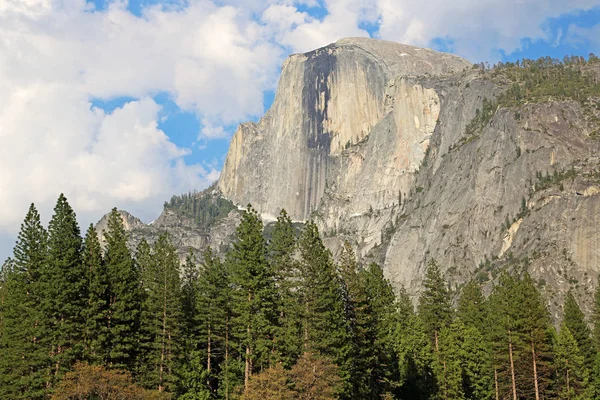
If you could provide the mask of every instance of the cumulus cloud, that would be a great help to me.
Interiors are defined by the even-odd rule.
[[[115,204],[147,220],[156,217],[161,205],[171,194],[202,187],[219,176],[216,164],[189,165],[185,161],[190,150],[176,146],[158,127],[163,114],[153,97],[164,92],[183,110],[197,113],[201,126],[197,148],[206,146],[208,140],[228,138],[230,126],[261,115],[264,109],[263,91],[275,89],[282,61],[287,53],[308,51],[348,36],[374,36],[420,46],[432,46],[433,40],[443,38],[453,51],[474,61],[499,59],[500,49],[508,53],[520,48],[522,38],[549,39],[543,22],[575,9],[585,10],[598,5],[598,0],[460,0],[452,2],[431,0],[426,5],[410,0],[197,0],[170,1],[142,7],[141,17],[129,12],[127,0],[111,0],[103,11],[82,0],[0,0],[0,205],[0,232],[15,232],[29,202],[35,201],[47,217],[59,192],[64,191],[85,222],[93,221]],[[110,100],[122,96],[133,100],[109,113],[93,106],[92,99]],[[594,39],[597,29],[569,29],[569,40]],[[306,11],[308,7],[320,7],[324,16],[318,19]]]

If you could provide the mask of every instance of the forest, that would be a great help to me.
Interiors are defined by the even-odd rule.
[[[477,281],[468,282],[458,294],[450,291],[436,260],[427,260],[423,288],[414,306],[405,289],[395,292],[377,264],[359,265],[348,243],[336,262],[322,242],[316,225],[309,221],[299,233],[286,213],[282,211],[267,241],[259,214],[249,206],[244,213],[233,246],[222,260],[208,248],[199,261],[191,254],[181,263],[167,234],[152,244],[142,241],[133,253],[127,248],[127,234],[116,208],[111,212],[103,243],[92,225],[82,238],[75,213],[64,196],[60,196],[47,229],[42,226],[39,214],[33,203],[25,217],[11,258],[3,264],[0,277],[0,399],[454,399],[600,399],[600,292],[596,292],[592,319],[588,322],[571,292],[565,297],[563,321],[554,322],[534,281],[525,271],[501,272],[489,296],[485,297]]]

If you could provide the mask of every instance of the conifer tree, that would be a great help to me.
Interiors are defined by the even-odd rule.
[[[197,259],[190,249],[183,265],[182,278],[182,291],[183,337],[184,341],[183,346],[182,364],[179,373],[179,394],[178,398],[184,400],[199,400],[210,399],[212,394],[206,382],[210,382],[209,375],[205,367],[205,363],[206,359],[203,354],[200,344],[201,340],[200,327],[199,329],[201,314],[198,306],[199,300],[199,272]]]
[[[476,328],[481,332],[485,331],[487,315],[486,301],[477,282],[473,280],[469,282],[463,287],[458,303],[457,315],[466,326],[471,326]]]
[[[349,329],[350,352],[342,369],[348,371],[350,381],[352,389],[351,398],[360,399],[367,399],[372,397],[379,398],[376,387],[371,387],[371,380],[374,369],[377,363],[377,353],[374,348],[377,338],[377,330],[364,280],[362,279],[364,275],[360,274],[353,250],[348,242],[345,242],[340,259],[339,267],[342,279],[345,314]]]
[[[137,358],[141,303],[140,277],[127,246],[127,239],[122,219],[116,208],[112,209],[108,221],[108,229],[105,234],[106,246],[105,260],[108,280],[108,287],[109,299],[106,356],[106,365],[111,368],[134,370]]]
[[[430,260],[427,267],[423,283],[423,291],[419,299],[419,315],[423,322],[426,329],[432,340],[433,346],[436,351],[438,350],[438,336],[441,329],[448,326],[452,320],[453,312],[450,301],[450,296],[447,288],[447,284],[441,273],[438,263],[434,260]]]
[[[75,214],[65,196],[61,194],[54,209],[54,214],[49,224],[48,245],[48,256],[42,274],[44,297],[41,302],[44,314],[42,325],[50,352],[52,368],[51,376],[54,381],[60,378],[68,370],[75,361],[81,358],[84,344],[81,339],[85,328],[85,315],[87,290],[86,273],[81,256],[82,240]],[[53,385],[55,381],[48,384]]]
[[[273,229],[271,239],[268,244],[268,258],[275,279],[277,294],[277,313],[279,321],[276,331],[275,337],[276,355],[285,367],[291,367],[299,356],[302,348],[301,321],[301,309],[296,296],[298,289],[298,277],[299,273],[297,263],[293,258],[296,251],[296,236],[291,219],[285,210],[281,210]]]
[[[556,357],[555,361],[557,376],[558,393],[561,399],[575,399],[584,394],[588,384],[588,375],[584,363],[584,358],[581,354],[576,341],[565,322],[563,322],[555,344],[555,351]]]
[[[85,276],[87,280],[87,304],[84,313],[85,318],[84,349],[84,359],[93,364],[103,364],[106,359],[105,349],[107,348],[108,323],[109,315],[108,311],[109,299],[108,291],[109,287],[106,266],[102,257],[102,251],[96,230],[91,224],[86,234],[82,253],[83,265],[85,269]]]
[[[465,398],[471,400],[483,400],[493,398],[493,370],[491,349],[484,336],[478,329],[472,326],[465,326],[462,347],[463,390],[465,394]]]
[[[522,321],[523,331],[528,363],[531,367],[530,375],[533,382],[533,388],[529,389],[529,396],[537,400],[547,397],[551,387],[553,373],[552,368],[553,363],[551,325],[550,315],[541,294],[535,285],[529,274],[525,273],[519,285],[520,293],[519,292],[520,307],[524,313],[524,317]],[[524,385],[526,394],[528,386]]]
[[[273,338],[276,322],[275,285],[272,271],[267,262],[265,244],[262,233],[263,225],[258,214],[249,204],[247,210],[243,214],[241,222],[236,231],[237,237],[232,249],[228,254],[227,262],[230,269],[232,284],[234,288],[232,306],[237,317],[236,324],[240,329],[238,333],[239,341],[244,348],[244,386],[247,387],[249,379],[254,369],[260,370],[268,367],[273,346]]]
[[[521,390],[517,388],[517,374],[515,366],[521,358],[522,350],[524,346],[521,334],[518,330],[521,323],[519,314],[522,306],[519,302],[517,281],[510,275],[503,272],[489,299],[488,329],[486,333],[490,344],[492,344],[492,349],[494,369],[494,386],[495,398],[507,398],[515,400],[521,396]]]
[[[197,307],[199,315],[198,322],[198,338],[197,349],[202,354],[203,362],[208,375],[207,385],[213,393],[217,391],[216,378],[220,372],[220,365],[225,362],[225,358],[230,356],[228,349],[230,339],[229,332],[231,328],[232,318],[231,290],[229,284],[229,278],[226,268],[209,247],[205,250],[198,280]]]
[[[398,380],[398,360],[394,351],[395,343],[395,332],[399,321],[395,295],[391,283],[384,277],[383,270],[378,264],[372,262],[366,270],[361,271],[361,277],[364,282],[371,311],[370,317],[375,328],[375,343],[371,346],[374,354],[374,363],[371,367],[370,385],[372,393],[381,397],[393,391],[393,387]]]
[[[439,398],[446,400],[461,400],[465,398],[463,383],[463,372],[462,365],[464,356],[462,346],[464,339],[464,326],[460,320],[452,322],[448,327],[442,327],[440,331],[438,343],[439,347],[434,362],[434,369],[437,379],[439,394]]]
[[[0,398],[13,399],[21,398],[36,399],[44,399],[49,362],[47,349],[42,346],[43,340],[40,324],[43,318],[41,303],[43,297],[41,281],[41,276],[47,256],[47,234],[40,222],[40,215],[32,203],[23,222],[14,251],[14,257],[5,276],[5,297],[3,313],[3,329],[0,346],[2,353],[0,360]]]
[[[145,294],[141,324],[141,331],[143,332],[144,348],[149,350],[142,355],[140,378],[145,387],[156,389],[160,392],[167,391],[173,392],[176,388],[176,373],[179,367],[183,341],[182,332],[182,308],[181,285],[179,274],[179,262],[176,250],[167,234],[161,234],[153,248],[152,255],[152,263],[143,267],[143,288]]]
[[[436,387],[432,368],[433,358],[433,351],[432,344],[421,320],[414,310],[412,302],[404,287],[401,287],[397,298],[398,308],[398,325],[396,331],[396,352],[398,359],[399,376],[398,383],[400,387],[397,391],[398,398],[420,399],[424,400],[432,398],[436,392]]]
[[[591,332],[585,320],[585,317],[578,304],[572,292],[569,291],[565,300],[564,307],[564,322],[575,339],[582,356],[584,357],[585,366],[588,371],[592,371],[595,358],[595,350],[591,336]]]
[[[594,301],[592,313],[593,334],[593,338],[596,347],[596,351],[600,353],[600,275],[597,280],[596,289],[594,295]]]
[[[303,351],[317,353],[333,360],[338,366],[343,367],[350,353],[350,349],[347,322],[345,318],[343,298],[340,281],[335,268],[330,251],[326,249],[319,235],[318,228],[314,222],[310,221],[304,227],[299,242],[301,283],[300,300],[303,307]],[[341,369],[340,373],[345,382],[348,383],[348,370]]]

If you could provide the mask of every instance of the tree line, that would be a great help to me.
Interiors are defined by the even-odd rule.
[[[282,210],[267,241],[259,214],[249,206],[244,213],[231,249],[222,260],[208,248],[199,261],[190,253],[182,264],[167,234],[151,244],[142,241],[134,252],[129,251],[122,220],[115,208],[110,214],[103,247],[92,225],[82,238],[74,212],[62,194],[46,231],[35,206],[31,205],[19,233],[13,257],[5,262],[0,275],[0,399],[104,399],[113,398],[246,399],[600,399],[600,293],[596,293],[593,323],[589,324],[571,292],[565,297],[564,318],[556,330],[540,291],[527,273],[515,274],[502,273],[487,299],[476,281],[466,284],[457,297],[451,292],[435,259],[428,262],[416,310],[406,290],[401,288],[396,295],[377,264],[359,266],[351,247],[346,243],[337,263],[324,245],[315,224],[309,221],[298,235],[288,215]]]

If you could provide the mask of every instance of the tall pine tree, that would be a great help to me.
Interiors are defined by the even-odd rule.
[[[579,306],[572,292],[569,291],[565,300],[564,307],[564,322],[575,339],[582,356],[584,357],[585,366],[588,371],[592,371],[596,353],[591,336],[591,332],[585,320],[585,316]]]
[[[439,347],[438,342],[439,333],[443,327],[448,327],[452,320],[453,312],[451,305],[450,297],[446,282],[440,270],[438,263],[434,260],[430,260],[427,267],[423,283],[423,290],[419,298],[419,315],[423,322],[428,333],[431,337],[434,348],[437,351]]]
[[[0,359],[0,376],[3,382],[0,386],[0,398],[13,399],[40,399],[45,398],[49,364],[47,348],[43,347],[42,331],[40,325],[44,316],[41,304],[43,298],[41,276],[47,257],[47,234],[40,222],[40,217],[35,206],[31,204],[21,228],[14,250],[14,259],[5,276],[5,296],[3,318],[3,329],[0,347],[3,353]]]
[[[142,345],[146,351],[142,355],[142,359],[139,378],[143,385],[161,392],[166,391],[175,392],[177,380],[176,375],[180,365],[183,342],[182,329],[182,303],[179,261],[176,250],[167,234],[161,234],[154,246],[152,254],[152,263],[144,266],[142,278],[144,294],[143,310],[140,330],[144,333]]]
[[[140,323],[141,297],[140,280],[139,274],[127,246],[127,238],[122,218],[117,209],[113,207],[108,220],[108,229],[105,234],[106,244],[105,258],[108,281],[108,288],[109,302],[108,307],[107,336],[105,352],[105,364],[112,368],[134,370],[137,358]]]
[[[51,378],[48,384],[53,386],[71,366],[75,361],[81,358],[84,345],[82,339],[85,328],[86,292],[87,288],[86,273],[81,255],[82,245],[82,240],[75,214],[65,196],[61,194],[54,209],[54,213],[49,224],[48,247],[48,258],[42,273],[44,297],[41,302],[45,318],[41,325],[46,334],[44,335],[50,352],[52,368]]]
[[[85,276],[87,280],[87,290],[86,297],[87,303],[85,311],[84,354],[83,359],[92,364],[103,364],[106,360],[105,350],[108,346],[109,294],[109,285],[105,262],[102,257],[102,251],[97,232],[91,224],[86,232],[82,254],[83,265],[85,269]]]
[[[230,271],[232,284],[234,288],[232,304],[236,318],[236,324],[239,328],[237,335],[239,342],[244,347],[244,386],[247,387],[249,379],[255,369],[259,370],[268,368],[273,348],[273,337],[275,330],[277,316],[274,278],[271,269],[267,263],[265,243],[263,236],[263,224],[258,214],[249,204],[236,231],[237,236],[232,249],[228,254],[227,263]]]

